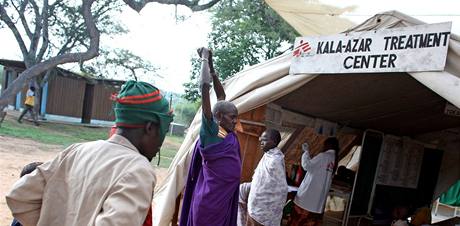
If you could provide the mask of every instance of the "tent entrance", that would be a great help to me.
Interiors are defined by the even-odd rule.
[[[373,129],[387,133],[398,135],[412,135],[451,128],[460,127],[460,117],[455,117],[444,114],[447,101],[414,79],[406,73],[386,73],[384,74],[344,74],[320,75],[293,92],[275,101],[275,103],[285,109],[302,114],[335,122],[350,127],[362,129]]]
[[[349,202],[342,204],[343,214],[350,210],[350,216],[359,216],[374,215],[382,197],[390,195],[396,200],[400,201],[398,194],[407,194],[416,195],[407,202],[415,202],[419,197],[425,201],[432,200],[442,160],[442,151],[430,149],[426,147],[421,152],[434,155],[438,161],[434,166],[426,161],[426,156],[421,155],[419,174],[425,174],[429,172],[431,176],[419,181],[415,188],[407,188],[395,186],[378,185],[373,179],[377,174],[380,153],[383,144],[382,140],[384,135],[390,134],[401,138],[406,137],[417,139],[418,135],[460,127],[460,117],[447,116],[444,112],[448,102],[443,98],[423,85],[406,73],[379,74],[334,74],[317,76],[312,80],[296,90],[278,99],[267,105],[265,123],[269,127],[274,127],[283,132],[287,131],[290,135],[288,139],[284,139],[283,148],[286,152],[286,163],[289,177],[294,179],[292,166],[297,164],[300,157],[298,147],[303,142],[307,140],[312,143],[313,152],[319,151],[323,139],[328,136],[328,133],[318,134],[317,121],[324,121],[324,124],[335,124],[337,135],[341,143],[340,158],[345,157],[355,145],[362,145],[363,132],[370,129],[383,132],[380,142],[376,142],[372,150],[377,155],[372,155],[365,147],[361,154],[360,167],[368,166],[364,171],[369,172],[373,175],[364,175],[365,180],[361,181],[349,190],[348,202],[352,199],[350,191],[357,188],[363,190],[366,195],[359,194],[354,197],[358,206],[347,206]],[[332,215],[331,219],[338,219],[347,222],[343,215]],[[354,224],[356,219],[350,219],[349,225]],[[344,191],[333,190],[337,195]],[[364,155],[372,159],[362,159]],[[278,114],[273,112],[283,112]]]

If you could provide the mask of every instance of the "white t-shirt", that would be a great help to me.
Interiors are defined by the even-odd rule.
[[[30,89],[29,88],[26,95],[29,96],[34,96],[34,91],[33,91]]]
[[[335,151],[331,149],[319,154],[312,159],[308,151],[303,152],[301,164],[303,168],[307,171],[305,176],[298,190],[294,203],[305,210],[316,213],[323,213],[326,200],[332,181],[332,177],[335,161]]]

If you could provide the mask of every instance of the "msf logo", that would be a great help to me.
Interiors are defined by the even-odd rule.
[[[311,47],[309,43],[303,40],[301,40],[300,43],[300,45],[295,48],[293,52],[293,56],[296,57],[306,56],[311,55]]]

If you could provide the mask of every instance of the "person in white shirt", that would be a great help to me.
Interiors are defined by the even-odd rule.
[[[295,205],[289,225],[294,226],[306,225],[311,226],[321,225],[323,213],[327,196],[331,185],[333,176],[337,166],[339,146],[338,140],[334,137],[330,137],[324,141],[322,151],[316,156],[312,157],[309,152],[308,144],[304,143],[302,146],[303,153],[301,161],[302,168],[307,171],[294,200]]]
[[[286,179],[284,155],[278,147],[281,137],[279,131],[272,129],[268,129],[260,136],[260,147],[265,152],[263,156],[254,172],[253,178],[251,183],[244,183],[240,185],[240,204],[238,225],[259,226],[259,225],[270,226],[279,226],[281,223],[284,205],[287,199],[288,187]],[[247,216],[244,212],[245,196],[247,196]]]
[[[19,122],[17,123],[22,123],[22,119],[27,112],[30,112],[31,115],[35,125],[38,126],[39,124],[37,120],[37,118],[36,113],[34,109],[35,101],[35,87],[33,86],[31,86],[28,90],[26,94],[26,98],[24,104],[24,109],[17,120]]]

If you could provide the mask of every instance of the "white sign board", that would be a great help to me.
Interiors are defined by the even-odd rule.
[[[327,36],[305,37],[297,38],[295,41],[293,56],[290,69],[290,74],[311,73],[317,74],[322,73],[358,73],[381,72],[406,72],[429,71],[440,71],[444,70],[446,59],[451,27],[451,21],[446,23],[430,24],[362,32],[357,32]]]

